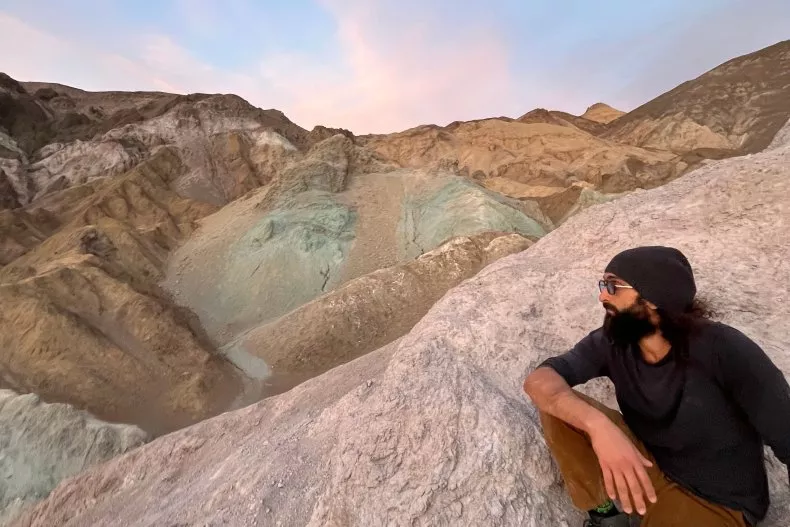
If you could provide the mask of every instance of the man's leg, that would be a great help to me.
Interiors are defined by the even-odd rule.
[[[656,504],[647,507],[647,511],[641,523],[641,527],[684,527],[688,526],[711,527],[747,527],[747,524],[741,512],[733,510],[723,506],[710,503],[692,494],[669,480],[668,483],[657,496],[658,500]]]
[[[540,416],[545,439],[562,474],[567,488],[574,505],[584,511],[590,510],[610,500],[607,495],[599,462],[588,437],[584,432],[551,415],[541,412]],[[579,392],[574,390],[576,395],[603,413],[619,427],[634,443],[643,456],[653,463],[653,467],[645,467],[657,494],[667,483],[652,456],[634,436],[623,420],[622,416],[619,412],[607,407]]]
[[[709,503],[689,493],[663,475],[653,457],[627,426],[620,413],[574,390],[575,394],[603,413],[625,433],[645,458],[654,464],[645,468],[657,495],[657,504],[652,504],[646,500],[647,511],[641,523],[642,527],[686,527],[692,525],[696,527],[746,527],[742,513]],[[608,501],[600,465],[587,435],[556,417],[541,412],[540,416],[546,441],[561,472],[570,497],[576,507],[584,511],[589,511]]]

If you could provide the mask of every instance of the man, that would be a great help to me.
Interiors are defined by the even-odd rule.
[[[763,520],[770,503],[762,447],[767,443],[784,465],[790,464],[790,386],[780,371],[754,342],[734,328],[708,320],[700,308],[692,269],[686,257],[674,248],[651,246],[625,250],[611,259],[599,284],[600,300],[606,312],[603,326],[583,338],[571,351],[545,361],[525,379],[524,389],[540,411],[544,434],[575,505],[590,514],[585,526],[629,526],[629,515],[635,510],[641,517],[641,527],[708,526],[745,527]],[[610,377],[622,415],[571,389],[596,377]],[[618,511],[612,500],[619,500],[623,512]]]

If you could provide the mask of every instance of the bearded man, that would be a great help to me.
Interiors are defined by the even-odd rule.
[[[603,326],[587,335],[568,352],[544,361],[525,379],[524,390],[540,411],[544,435],[574,504],[589,513],[585,526],[626,527],[640,520],[643,527],[743,527],[756,525],[766,514],[770,502],[763,454],[766,443],[786,466],[790,463],[790,386],[782,373],[757,344],[737,329],[711,320],[696,296],[697,290],[691,266],[683,253],[671,247],[649,246],[629,249],[614,256],[599,283],[599,300],[606,311]],[[596,377],[608,377],[613,382],[621,414],[571,389]]]

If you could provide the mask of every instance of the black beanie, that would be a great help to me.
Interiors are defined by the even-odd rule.
[[[680,251],[674,248],[659,246],[644,246],[626,250],[616,255],[606,267],[605,272],[612,273],[632,285],[640,295],[660,308],[675,313],[680,313],[690,306],[696,294],[696,287],[690,263]]]

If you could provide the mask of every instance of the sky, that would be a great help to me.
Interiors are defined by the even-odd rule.
[[[626,112],[734,57],[790,38],[790,0],[345,0],[69,0],[0,0],[0,70],[18,80],[56,82],[88,90],[153,90],[180,93],[236,93],[258,107],[278,109],[307,130],[316,125],[347,128],[357,134],[393,132],[428,123],[444,125],[454,121],[500,116],[517,117],[537,107],[582,114],[588,106],[600,100]]]

